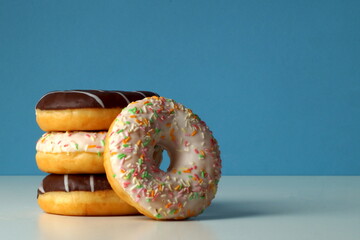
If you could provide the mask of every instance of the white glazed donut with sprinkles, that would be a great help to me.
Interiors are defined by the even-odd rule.
[[[216,193],[219,180],[221,176],[221,163],[219,147],[212,133],[203,121],[189,109],[173,100],[162,97],[150,97],[131,103],[120,113],[110,128],[106,140],[104,156],[104,163],[108,180],[117,194],[143,214],[157,220],[185,219],[202,213],[210,204]],[[170,158],[170,166],[166,172],[159,169],[158,164],[153,158],[155,146],[160,146],[166,150]]]

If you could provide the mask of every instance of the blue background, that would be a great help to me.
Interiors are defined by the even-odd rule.
[[[280,0],[266,1],[174,1],[32,1],[0,0],[0,59],[1,103],[0,174],[41,174],[35,163],[35,143],[42,133],[35,121],[34,107],[41,96],[48,91],[70,89],[86,89],[153,90],[166,97],[172,98],[192,109],[207,122],[221,146],[224,175],[360,175],[360,1],[284,1]]]

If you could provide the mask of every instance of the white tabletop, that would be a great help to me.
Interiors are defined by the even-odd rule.
[[[159,239],[256,239],[297,240],[295,239],[333,240],[360,239],[360,176],[353,177],[223,177],[220,182],[219,190],[213,204],[201,215],[186,221],[155,221],[142,216],[98,217],[76,217],[52,215],[44,213],[37,207],[36,197],[37,187],[43,176],[0,176],[1,199],[0,203],[0,239],[62,239],[102,239],[106,240],[115,239]]]

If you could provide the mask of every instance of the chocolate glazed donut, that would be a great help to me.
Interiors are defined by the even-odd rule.
[[[69,90],[67,91],[56,91],[45,94],[39,101],[36,106],[36,119],[40,128],[45,131],[72,131],[76,130],[80,131],[107,130],[112,122],[122,109],[126,107],[131,102],[145,98],[145,97],[158,96],[156,93],[148,91],[113,91],[91,90]]]
[[[56,91],[48,93],[42,97],[36,105],[36,109],[43,110],[61,110],[66,109],[89,108],[124,108],[131,102],[142,99],[146,97],[154,96],[158,96],[156,93],[147,91],[136,91],[132,92],[126,91],[113,91],[91,90],[69,90],[67,91]]]
[[[81,216],[88,215],[127,215],[138,214],[138,211],[134,208],[126,203],[115,194],[108,182],[105,174],[96,174],[92,175],[84,174],[72,174],[70,175],[50,174],[43,179],[38,190],[37,196],[39,205],[45,212],[54,214],[67,215],[77,215]]]
[[[59,191],[61,192],[84,191],[88,191],[93,192],[103,190],[113,190],[108,182],[105,174],[70,174],[72,175],[64,174],[66,175],[58,174],[50,174],[44,178],[41,184],[38,189],[38,196],[45,193],[50,192],[55,192]]]

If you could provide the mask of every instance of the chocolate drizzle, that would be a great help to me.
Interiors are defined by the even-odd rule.
[[[131,102],[143,99],[144,97],[159,96],[156,93],[148,91],[113,91],[91,90],[69,90],[67,91],[56,91],[48,93],[42,97],[36,105],[36,109],[43,110],[61,110],[66,109],[89,108],[124,108]]]
[[[105,174],[72,174],[68,175],[56,174],[50,174],[43,179],[41,184],[38,190],[38,195],[43,194],[47,192],[62,191],[60,192],[83,191],[88,191],[92,192],[102,190],[110,190],[112,189],[107,179]]]

